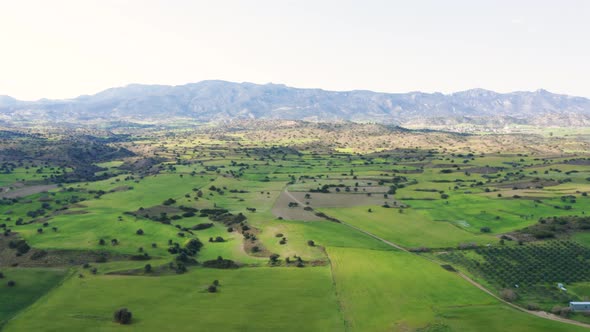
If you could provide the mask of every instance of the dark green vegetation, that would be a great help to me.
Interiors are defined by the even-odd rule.
[[[511,287],[515,285],[530,286],[538,284],[563,282],[568,283],[590,281],[590,249],[574,242],[566,241],[551,241],[544,243],[536,243],[519,246],[497,247],[476,249],[464,255],[461,251],[455,251],[449,254],[440,255],[444,260],[465,266],[501,287]]]
[[[229,125],[171,129],[135,128],[85,132],[13,130],[4,136],[0,153],[0,286],[0,318],[6,331],[53,330],[184,330],[429,331],[498,331],[508,324],[516,331],[569,331],[583,328],[547,320],[516,310],[469,283],[460,273],[468,274],[492,292],[522,306],[550,311],[590,296],[590,233],[586,213],[590,211],[590,162],[586,136],[548,138],[534,135],[461,135],[438,132],[419,132],[393,127],[351,124],[313,124],[294,122],[244,122]],[[588,320],[583,314],[562,313],[578,321]],[[557,283],[564,283],[567,291],[558,290]]]

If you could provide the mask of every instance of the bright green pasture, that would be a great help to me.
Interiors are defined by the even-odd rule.
[[[268,218],[274,218],[270,212],[275,201],[278,197],[285,186],[285,182],[277,182],[273,181],[265,182],[219,177],[214,181],[207,184],[203,190],[204,193],[203,200],[208,200],[214,202],[219,206],[234,212],[242,212],[246,214],[248,218],[255,218],[261,214]],[[212,185],[218,188],[226,187],[222,196],[217,193],[208,189]],[[250,213],[245,210],[248,207],[256,208],[256,213]],[[238,190],[248,191],[245,193],[231,193],[230,190]]]
[[[49,206],[46,210],[46,216],[50,216],[54,209],[60,208],[69,204],[74,197],[78,199],[85,199],[90,196],[86,193],[57,191],[54,190],[49,193],[41,193],[30,195],[25,198],[21,199],[18,203],[14,203],[10,205],[0,205],[0,213],[3,217],[3,224],[5,220],[7,224],[12,225],[21,217],[25,223],[33,219],[26,213],[30,211],[35,211],[42,208],[43,203],[49,204]],[[38,216],[35,218],[39,218],[42,216]]]
[[[59,175],[63,174],[62,169],[58,167],[31,167],[27,168],[23,167],[18,167],[8,174],[4,173],[0,173],[0,186],[5,186],[10,185],[16,182],[25,181],[39,180],[43,180],[53,175]],[[67,168],[63,170],[67,171],[71,169]]]
[[[343,247],[362,248],[378,250],[394,250],[392,247],[361,232],[345,225],[328,221],[317,221],[313,222],[291,221],[282,220],[280,221],[274,221],[266,225],[263,232],[259,237],[263,242],[265,247],[271,252],[280,254],[283,257],[301,256],[304,260],[325,259],[325,255],[320,247]],[[287,242],[284,246],[279,243],[281,238],[275,236],[281,234],[287,238]],[[314,241],[315,246],[309,246],[308,241],[310,240]]]
[[[583,331],[584,329],[531,316],[506,306],[487,294],[471,285],[454,273],[445,270],[436,264],[415,255],[397,251],[391,252],[359,249],[337,248],[328,248],[328,253],[332,262],[336,289],[347,325],[350,331],[406,331],[422,328],[438,331],[501,331],[507,328],[514,331]]]
[[[259,258],[251,256],[244,251],[243,246],[243,236],[237,232],[227,232],[227,227],[217,222],[213,222],[214,226],[204,230],[194,231],[195,235],[205,244],[198,255],[197,260],[202,262],[203,261],[215,259],[219,256],[221,256],[226,259],[230,259],[242,264],[264,264],[269,260],[266,258]],[[209,238],[214,238],[220,235],[226,242],[214,243],[208,242]],[[208,220],[202,220],[202,222],[212,223]]]
[[[405,209],[402,214],[396,209],[371,206],[371,207],[331,208],[319,209],[328,215],[369,232],[387,240],[409,247],[454,247],[461,243],[469,243],[473,242],[483,244],[498,242],[495,238],[487,235],[476,235],[468,232],[449,223],[432,221],[419,211],[411,209]],[[368,208],[372,208],[372,212],[368,212]]]
[[[392,247],[374,238],[359,231],[342,224],[327,221],[323,222],[297,222],[302,225],[305,238],[309,240],[313,240],[316,244],[325,247],[340,247],[361,248],[377,250],[394,250]]]
[[[299,331],[342,331],[344,327],[333,288],[331,275],[329,267],[301,268],[272,268],[261,267],[233,270],[193,269],[186,274],[157,277],[89,276],[82,278],[72,277],[60,287],[18,316],[6,326],[6,331],[141,331]],[[126,306],[133,314],[133,324],[124,327],[111,321],[114,310]],[[204,291],[214,280],[220,280],[220,292],[214,294]]]
[[[59,283],[65,275],[66,271],[61,269],[53,269],[47,268],[43,269],[23,268],[4,268],[0,270],[4,274],[5,278],[0,280],[0,328],[9,319],[14,315],[34,302],[53,287]],[[15,281],[16,286],[12,287],[6,287],[9,280]]]
[[[101,249],[127,253],[136,253],[139,247],[143,247],[147,252],[153,255],[166,255],[167,241],[171,239],[177,242],[185,241],[177,236],[178,229],[170,225],[166,225],[146,219],[136,218],[123,213],[136,210],[142,207],[148,207],[161,204],[166,198],[173,198],[179,201],[186,199],[183,193],[192,193],[192,188],[202,186],[207,180],[199,178],[184,179],[176,175],[160,175],[145,178],[138,183],[133,183],[134,189],[105,194],[99,199],[92,199],[84,202],[85,207],[71,210],[81,212],[85,214],[67,214],[55,216],[50,222],[51,226],[58,227],[58,231],[54,232],[48,229],[42,234],[37,233],[38,224],[19,226],[16,230],[34,247],[60,249]],[[119,245],[115,246],[110,245],[110,239],[119,239]],[[104,239],[108,244],[102,247],[97,243],[100,239]],[[135,235],[136,231],[141,228],[145,235]],[[157,248],[151,249],[151,243],[157,243]],[[114,184],[110,186],[120,186],[120,184]]]
[[[590,212],[590,199],[586,197],[579,197],[576,203],[564,203],[558,198],[543,198],[540,203],[530,199],[514,199],[510,197],[497,198],[474,194],[451,194],[448,200],[439,200],[428,201],[420,200],[404,201],[408,204],[433,220],[451,223],[473,233],[479,233],[482,227],[490,227],[493,233],[503,233],[526,227],[537,222],[540,217],[578,214],[585,210]],[[572,205],[572,210],[558,209],[554,206]]]

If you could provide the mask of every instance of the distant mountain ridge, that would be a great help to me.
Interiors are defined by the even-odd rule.
[[[223,81],[203,81],[179,86],[133,84],[123,87],[108,89],[93,95],[84,95],[73,99],[59,100],[20,101],[7,96],[0,96],[0,121],[7,123],[91,123],[103,122],[166,123],[189,121],[205,122],[238,119],[286,119],[316,121],[337,121],[374,122],[426,128],[430,127],[466,124],[494,127],[516,124],[547,126],[590,126],[590,99],[550,93],[546,91],[499,93],[482,89],[474,89],[450,94],[414,92],[404,93],[384,93],[360,90],[348,91],[334,91],[294,88],[279,84],[234,83]]]

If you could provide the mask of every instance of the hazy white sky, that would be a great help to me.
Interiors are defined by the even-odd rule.
[[[547,89],[551,91],[590,97],[590,0],[493,0],[487,1],[461,0],[382,0],[324,0],[252,0],[168,1],[0,0],[0,93],[23,99],[73,97],[131,83],[183,84],[208,79],[219,79],[260,83],[274,82],[299,87],[316,87],[333,90],[366,89],[389,92],[426,91],[450,92],[478,87],[501,91]]]

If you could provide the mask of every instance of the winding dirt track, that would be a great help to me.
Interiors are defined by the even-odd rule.
[[[515,309],[528,314],[538,317],[555,321],[587,328],[590,328],[590,324],[588,324],[568,319],[543,311],[531,311],[504,300],[489,290],[466,275],[457,270],[457,274],[471,284],[503,303]],[[412,254],[430,261],[437,264],[441,264],[441,263],[433,259],[416,254],[399,245],[379,237],[372,233],[366,231],[357,227],[341,221],[340,223],[365,234],[390,246],[402,251]],[[286,187],[284,192],[297,203],[303,206],[303,203],[290,193]]]

